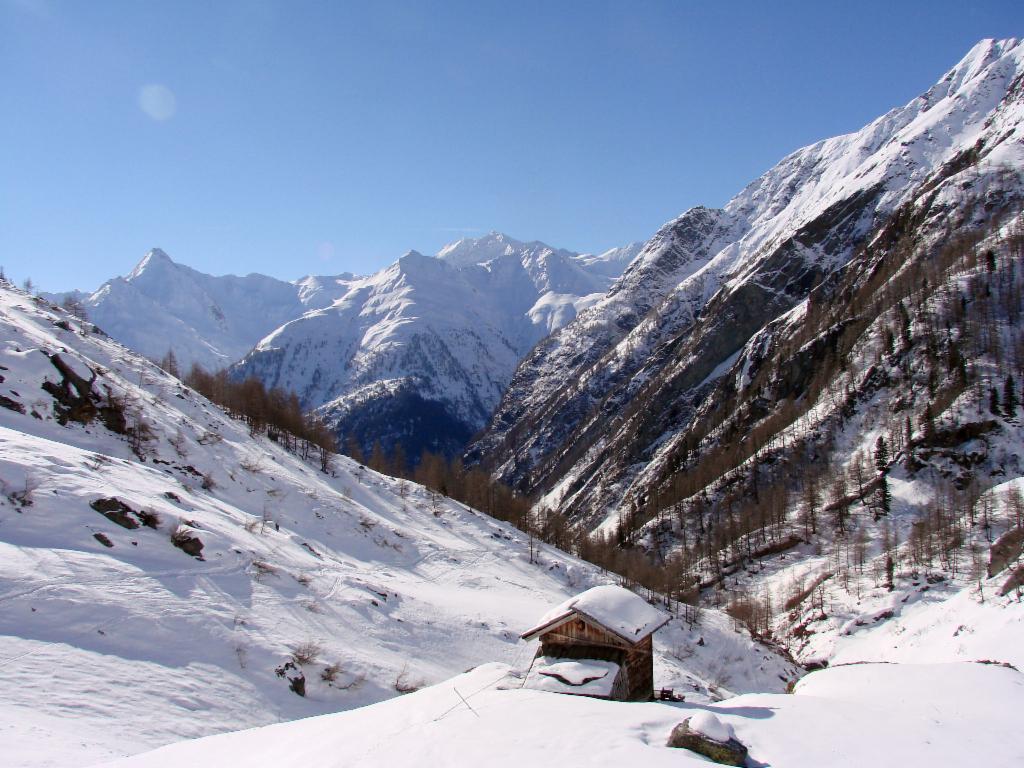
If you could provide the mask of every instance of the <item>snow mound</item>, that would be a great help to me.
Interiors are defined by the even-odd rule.
[[[734,737],[734,730],[729,724],[724,722],[711,712],[703,711],[695,714],[688,721],[690,729],[715,741],[726,742]]]

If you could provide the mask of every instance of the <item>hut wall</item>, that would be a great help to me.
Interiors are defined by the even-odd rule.
[[[653,667],[653,655],[652,634],[647,637],[627,652],[625,662],[626,679],[628,684],[627,700],[635,701],[651,700],[654,694]]]
[[[565,623],[545,633],[540,639],[542,644],[563,645],[580,645],[626,649],[630,647],[614,635],[599,626],[595,626],[581,618],[573,618]]]
[[[627,657],[632,647],[613,634],[579,617],[574,617],[565,623],[545,633],[539,638],[541,644],[537,654],[574,658],[589,658],[613,661],[621,666],[609,698],[615,700],[629,700],[633,687]]]

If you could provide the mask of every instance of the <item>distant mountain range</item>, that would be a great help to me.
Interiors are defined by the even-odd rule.
[[[241,276],[211,276],[175,262],[162,250],[156,248],[149,251],[128,275],[111,279],[91,294],[79,291],[43,295],[58,303],[69,295],[81,301],[93,322],[120,342],[152,359],[161,359],[170,349],[185,369],[194,362],[210,370],[223,368],[240,359],[265,335],[308,310],[326,306],[344,293],[356,278],[348,273],[335,276],[309,276],[294,282],[287,282],[259,274]]]
[[[484,237],[462,239],[427,257],[412,250],[389,267],[369,276],[310,276],[291,283],[260,275],[214,277],[174,262],[160,249],[151,250],[129,275],[110,280],[93,293],[47,294],[55,302],[71,295],[82,301],[93,321],[111,336],[154,360],[172,350],[184,370],[194,361],[211,370],[231,366],[235,377],[256,376],[269,385],[296,392],[305,408],[318,409],[344,439],[352,435],[366,451],[378,440],[390,452],[399,443],[414,457],[423,447],[453,455],[463,448],[471,435],[484,425],[500,399],[519,361],[539,340],[573,319],[578,312],[598,300],[640,249],[639,243],[593,255],[555,249],[539,242],[524,243],[495,232]]]

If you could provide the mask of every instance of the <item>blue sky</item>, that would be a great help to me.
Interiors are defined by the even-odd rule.
[[[0,0],[0,264],[18,282],[28,275],[43,289],[93,288],[110,276],[126,273],[150,246],[160,246],[178,261],[215,274],[262,272],[291,280],[305,273],[372,272],[412,248],[431,253],[448,241],[493,230],[582,252],[648,238],[659,225],[694,204],[720,205],[790,151],[813,141],[857,128],[929,87],[980,38],[1024,35],[1024,2],[795,3],[591,2],[318,2],[254,0],[199,2]]]

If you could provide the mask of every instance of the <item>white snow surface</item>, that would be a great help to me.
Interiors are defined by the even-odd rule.
[[[719,742],[728,742],[734,735],[734,730],[729,724],[724,722],[713,713],[708,711],[700,711],[689,718],[688,725],[691,730]]]
[[[579,613],[591,618],[630,642],[635,642],[654,631],[668,620],[667,616],[632,591],[617,585],[600,585],[589,589],[569,599],[547,612],[535,627],[523,635],[527,635],[575,613]]]
[[[337,456],[331,474],[248,429],[146,360],[40,299],[0,285],[0,443],[0,766],[78,767],[185,739],[368,705],[492,660],[525,669],[537,647],[518,638],[549,606],[610,578],[592,566],[544,545],[531,563],[529,541],[520,531],[410,483],[386,477]],[[727,618],[710,610],[698,627],[674,620],[655,636],[656,684],[685,688],[705,701],[743,690],[782,690],[798,671],[767,648],[731,630]],[[152,434],[136,456],[127,440],[98,423],[58,425],[52,397],[40,385],[61,379],[46,353],[55,354],[86,378],[95,373],[94,391],[123,400],[130,425],[147,424]],[[89,506],[100,499],[116,498],[131,508],[130,520],[150,519],[157,527],[124,528]],[[294,656],[307,684],[302,698],[275,671]],[[202,540],[201,561],[171,545],[175,530]],[[731,675],[719,666],[728,657]]]
[[[219,768],[226,764],[244,764],[253,768],[333,768],[337,766],[426,766],[452,768],[474,765],[515,768],[525,765],[650,766],[707,766],[705,759],[687,751],[664,747],[673,726],[685,719],[710,722],[712,715],[721,731],[732,731],[748,747],[751,764],[811,768],[820,766],[898,768],[913,766],[1011,768],[1024,762],[1024,743],[1019,738],[1019,711],[1024,702],[1024,678],[1014,670],[976,664],[924,665],[866,664],[826,670],[809,675],[796,687],[795,694],[748,694],[714,705],[615,702],[522,689],[501,665],[486,665],[433,687],[396,700],[358,710],[182,743],[109,764],[110,768]]]

